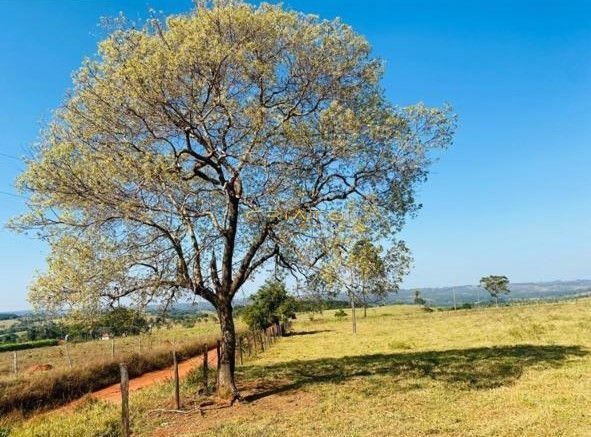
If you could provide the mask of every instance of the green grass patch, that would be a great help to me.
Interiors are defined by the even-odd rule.
[[[32,349],[37,348],[57,345],[60,341],[53,339],[45,339],[41,340],[31,341],[16,343],[0,344],[0,352],[16,351],[21,350]]]

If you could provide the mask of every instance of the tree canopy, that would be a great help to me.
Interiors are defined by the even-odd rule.
[[[99,45],[98,56],[86,59],[75,75],[73,88],[45,130],[17,185],[29,196],[29,212],[12,223],[19,230],[35,229],[49,244],[48,269],[31,285],[30,300],[39,307],[93,309],[123,298],[137,303],[160,302],[165,306],[185,296],[198,296],[212,303],[218,311],[222,332],[222,353],[217,388],[227,395],[237,396],[234,380],[234,328],[232,320],[232,299],[245,282],[269,261],[292,270],[307,270],[326,254],[334,224],[334,214],[349,205],[371,205],[379,214],[382,235],[393,235],[417,207],[414,196],[415,185],[426,177],[431,151],[449,145],[455,124],[449,108],[430,108],[422,104],[401,108],[388,103],[381,87],[382,63],[372,57],[369,43],[340,20],[327,21],[269,4],[254,6],[238,1],[201,2],[191,13],[171,16],[164,23],[152,19],[143,27],[119,26]]]
[[[242,317],[250,329],[264,329],[274,324],[286,321],[295,317],[295,313],[297,306],[295,299],[289,295],[284,283],[280,281],[272,280],[266,282],[250,299],[249,303],[242,311]]]
[[[506,276],[502,275],[490,275],[481,278],[480,282],[480,286],[487,290],[498,306],[498,300],[501,295],[510,293],[509,284],[509,280]]]

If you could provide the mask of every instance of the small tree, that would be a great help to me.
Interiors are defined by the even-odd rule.
[[[490,275],[481,278],[480,282],[480,286],[484,288],[495,300],[496,306],[498,306],[499,297],[504,294],[508,294],[510,292],[509,287],[509,280],[506,276],[502,275]]]
[[[385,282],[386,276],[385,263],[381,256],[382,248],[373,244],[369,239],[364,238],[357,241],[354,245],[349,256],[349,264],[358,282],[358,296],[362,303],[365,317],[367,316],[368,297],[371,293],[379,297],[386,293]]]
[[[396,241],[384,254],[381,247],[373,244],[368,238],[353,239],[355,225],[350,231],[342,227],[339,231],[335,232],[332,250],[328,252],[317,274],[312,277],[311,285],[316,288],[320,288],[330,294],[346,293],[350,301],[352,320],[352,331],[356,334],[356,303],[361,302],[365,305],[370,294],[381,298],[390,292],[397,292],[402,279],[408,272],[411,261],[410,252],[403,241]],[[367,221],[367,216],[362,219]]]
[[[425,299],[421,297],[421,292],[419,289],[415,289],[414,292],[414,303],[418,305],[424,305],[426,304],[426,300]]]
[[[245,307],[242,313],[243,319],[250,329],[263,329],[295,317],[296,302],[294,298],[288,294],[287,290],[284,283],[279,281],[267,281],[251,299],[251,303]]]

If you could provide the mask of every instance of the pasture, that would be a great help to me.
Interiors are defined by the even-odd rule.
[[[141,353],[164,347],[170,349],[194,342],[198,337],[216,334],[219,328],[217,322],[209,320],[205,322],[196,323],[194,327],[188,328],[177,325],[171,328],[158,328],[147,334],[113,338],[113,340],[98,340],[83,342],[68,342],[67,349],[65,344],[18,351],[17,355],[20,377],[27,377],[37,366],[48,365],[55,369],[62,369],[71,367],[75,368],[80,365],[87,365],[91,362],[99,362],[113,359],[113,344],[115,359],[134,353]],[[0,356],[0,381],[4,381],[14,379],[13,358],[13,352],[2,352]]]
[[[588,436],[591,432],[591,298],[559,303],[467,310],[425,312],[418,306],[394,306],[370,309],[367,318],[359,318],[357,335],[350,334],[350,317],[339,321],[330,310],[318,315],[299,314],[292,334],[238,368],[239,387],[249,402],[200,414],[154,413],[158,409],[171,406],[170,384],[159,384],[131,395],[132,424],[135,435],[181,436],[204,435],[268,436],[301,435],[393,435],[416,436],[432,435],[527,436]],[[23,422],[13,422],[12,436],[60,435],[57,430],[68,430],[69,435],[94,436],[117,435],[119,406],[91,400],[72,411],[46,414]],[[200,378],[197,371],[182,384],[183,407],[189,411],[200,400],[196,393]]]

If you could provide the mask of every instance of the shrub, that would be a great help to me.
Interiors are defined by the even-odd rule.
[[[287,289],[283,283],[279,281],[267,281],[259,290],[256,294],[251,297],[251,303],[242,309],[242,318],[251,330],[264,329],[274,324],[286,321],[295,317],[295,312],[296,306],[294,298],[288,295]]]
[[[40,347],[53,346],[58,345],[59,341],[55,339],[43,339],[45,340],[40,340],[17,343],[0,344],[0,352],[4,352],[22,350],[36,348]]]
[[[334,314],[334,316],[338,318],[342,318],[347,316],[347,313],[342,309],[338,309]]]

